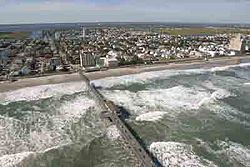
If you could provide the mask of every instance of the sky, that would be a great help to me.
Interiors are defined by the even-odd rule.
[[[0,0],[0,24],[12,24],[35,23],[55,23],[88,22],[172,22],[195,23],[250,23],[250,0]]]

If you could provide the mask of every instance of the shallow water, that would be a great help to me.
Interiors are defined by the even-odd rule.
[[[110,99],[120,106],[124,107],[131,115],[126,121],[139,135],[144,141],[148,147],[161,162],[164,166],[221,166],[250,167],[250,67],[246,65],[238,66],[208,69],[176,70],[159,71],[98,80],[93,82],[98,86],[102,87],[101,91],[106,98]],[[69,167],[92,166],[96,167],[111,166],[133,166],[134,161],[123,147],[113,127],[107,127],[100,118],[100,110],[82,82],[49,85],[27,88],[0,94],[0,167],[14,167],[18,166],[31,167]]]

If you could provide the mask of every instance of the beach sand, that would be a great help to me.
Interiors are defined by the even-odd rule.
[[[106,71],[101,71],[86,73],[86,75],[90,80],[94,80],[108,77],[112,77],[126,75],[134,74],[152,71],[157,71],[171,69],[179,69],[177,70],[186,69],[209,68],[216,67],[232,65],[235,65],[241,63],[250,63],[250,56],[243,56],[239,57],[227,57],[212,59],[208,61],[200,61],[180,63],[163,64],[151,65],[145,65],[130,67],[118,68],[114,69],[110,69]],[[53,75],[51,76],[31,78],[26,78],[13,82],[8,81],[0,82],[0,92],[4,92],[14,90],[20,89],[20,88],[36,86],[43,85],[63,83],[70,82],[74,82],[81,81],[81,79],[78,73],[73,73],[71,74]]]

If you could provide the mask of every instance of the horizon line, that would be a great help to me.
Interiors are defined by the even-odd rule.
[[[142,24],[140,23],[153,24],[159,23],[162,24],[198,24],[196,25],[203,24],[207,24],[224,25],[249,25],[250,27],[250,23],[242,22],[243,23],[237,22],[186,22],[178,21],[174,22],[156,21],[103,21],[105,22],[99,21],[90,21],[86,22],[82,21],[84,22],[44,22],[26,23],[0,23],[0,26],[4,26],[19,25],[39,25],[45,24],[43,25],[56,24],[100,24],[117,23],[121,24],[125,23]]]

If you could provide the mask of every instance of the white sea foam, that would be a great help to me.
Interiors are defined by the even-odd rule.
[[[163,166],[168,167],[200,167],[211,166],[209,167],[216,166],[211,162],[207,160],[203,159],[202,159],[194,153],[191,146],[182,143],[172,142],[155,142],[150,145],[150,150],[154,155],[162,164]]]
[[[96,105],[94,101],[83,95],[81,95],[69,101],[62,103],[61,107],[58,108],[56,112],[41,112],[32,112],[31,111],[32,115],[27,115],[27,117],[24,121],[20,121],[15,119],[11,119],[7,117],[0,117],[0,157],[8,157],[7,155],[25,151],[29,152],[31,151],[37,153],[46,151],[45,152],[62,145],[67,145],[73,142],[72,140],[77,138],[76,137],[72,138],[75,132],[72,132],[71,127],[73,124],[78,122],[80,118],[84,116],[88,110]],[[81,122],[81,129],[87,136],[85,137],[91,138],[91,134],[95,132],[87,127],[88,126],[84,127],[84,122]],[[13,156],[9,156],[9,160],[5,158],[1,161],[7,162],[9,161],[17,163],[21,161]]]
[[[59,145],[52,147],[46,149],[40,152],[37,152],[42,154],[45,153],[52,151],[50,150],[55,150],[60,148],[64,148],[62,147],[67,146],[71,144],[63,144]]]
[[[61,96],[67,94],[75,94],[73,93],[84,91],[86,88],[86,84],[82,82],[73,82],[71,83],[54,84],[48,85],[43,85],[39,86],[31,87],[24,88],[13,91],[6,92],[0,93],[0,103],[6,103],[18,101],[29,101],[42,99],[49,98],[53,96]]]
[[[241,145],[241,144],[230,141],[224,141],[218,140],[213,143],[217,145],[216,146],[217,149],[215,150],[207,143],[200,139],[195,139],[200,143],[199,145],[204,148],[209,152],[216,155],[218,157],[223,157],[223,159],[227,159],[231,164],[230,166],[242,166],[249,167],[250,163],[250,147]]]
[[[220,100],[231,96],[235,96],[228,91],[224,89],[217,88],[217,90],[212,93],[209,97],[205,97],[201,100],[200,101],[197,105],[197,107],[196,105],[197,109],[201,106],[205,104],[213,103],[214,102],[218,100]]]
[[[43,154],[52,150],[57,149],[61,147],[66,146],[66,144],[64,145],[59,145],[52,147],[49,148],[44,150],[45,151],[31,152],[24,152],[13,154],[8,154],[1,157],[0,158],[0,167],[13,167],[22,166],[23,161],[31,156],[42,154]]]
[[[221,154],[226,156],[228,160],[236,166],[240,165],[238,164],[245,166],[245,167],[249,167],[250,165],[250,148],[248,147],[246,147],[238,143],[235,143],[230,141],[224,142],[226,141],[217,141],[217,145],[221,148],[220,149],[219,151],[216,151],[216,153]]]
[[[210,111],[214,112],[219,118],[224,119],[229,121],[238,123],[246,125],[250,125],[246,120],[246,119],[250,119],[250,115],[240,111],[233,107],[225,103],[221,103],[220,105],[211,103],[209,103],[210,105],[208,106]],[[203,103],[207,103],[209,101],[215,101],[219,100],[232,96],[236,96],[236,95],[224,89],[222,89],[216,86],[211,82],[207,82],[203,83],[203,86],[207,87],[207,88],[215,90],[208,99],[203,99]],[[201,102],[202,104],[202,101]]]
[[[233,122],[245,125],[246,126],[250,126],[250,123],[246,120],[249,120],[250,119],[250,115],[246,113],[242,112],[231,106],[226,104],[227,103],[223,103],[220,105],[213,104],[209,105],[209,110],[215,113],[219,118]]]
[[[19,164],[20,163],[26,158],[35,153],[31,152],[23,152],[21,153],[13,154],[9,155],[5,155],[1,157],[0,158],[0,167],[17,167]]]
[[[211,93],[205,89],[198,87],[187,88],[181,85],[170,88],[166,89],[159,89],[147,90],[136,92],[132,92],[125,90],[103,91],[104,94],[110,99],[119,105],[121,105],[127,108],[133,112],[137,115],[144,114],[150,111],[157,111],[175,110],[175,112],[180,111],[177,109],[194,110],[198,110],[201,106],[212,103],[218,100],[231,96],[231,93],[226,90],[222,89],[218,89]]]
[[[211,98],[215,100],[219,100],[232,96],[231,92],[228,91],[224,89],[217,89],[216,91],[212,93]]]
[[[43,128],[39,131],[34,131],[30,133],[30,140],[36,142],[32,142],[34,147],[38,150],[43,150],[47,148],[53,147],[58,145],[67,144],[71,143],[72,141],[69,135],[65,135],[65,128],[70,128],[66,126],[69,126],[74,123],[78,121],[79,121],[79,119],[85,115],[88,109],[95,106],[95,102],[85,96],[80,96],[76,98],[69,101],[67,101],[61,105],[61,107],[57,109],[57,114],[49,118],[51,126],[53,126],[49,128],[51,129]]]
[[[150,121],[152,122],[162,119],[163,117],[166,113],[167,112],[156,111],[154,112],[147,112],[149,113],[142,114],[137,117],[136,116],[136,121]]]
[[[188,70],[167,70],[159,71],[147,72],[136,74],[128,75],[117,77],[110,77],[102,79],[92,81],[96,86],[100,86],[105,88],[109,88],[114,86],[117,85],[128,85],[132,83],[144,83],[149,81],[150,80],[156,79],[158,78],[165,79],[169,77],[182,74],[183,75],[198,74],[206,72],[208,70],[202,69],[190,69]]]
[[[183,86],[178,86],[167,89],[148,90],[142,91],[136,92],[136,93],[128,91],[122,91],[118,90],[110,92],[108,91],[107,99],[108,98],[109,98],[117,103],[121,105],[124,105],[130,109],[136,111],[134,112],[139,113],[143,114],[148,111],[152,110],[156,111],[162,109],[160,108],[175,109],[183,108],[188,109],[195,109],[200,100],[206,97],[209,97],[209,94],[204,91],[198,91],[194,89],[190,88],[187,88]]]
[[[244,83],[244,85],[249,86],[250,84],[250,82],[246,83]]]
[[[121,138],[121,135],[119,131],[115,125],[111,125],[111,126],[107,128],[107,131],[106,136],[111,140],[116,140]]]
[[[250,66],[250,63],[240,63],[242,64],[231,65],[219,67],[215,67],[211,68],[212,73],[213,72],[218,71],[225,71],[231,68],[240,67],[246,67]]]
[[[137,74],[128,75],[117,77],[110,77],[102,79],[92,81],[96,86],[100,86],[105,88],[109,88],[114,86],[117,85],[128,85],[132,83],[144,83],[154,79],[160,78],[161,79],[166,79],[172,76],[181,75],[185,75],[200,74],[208,72],[222,71],[227,70],[231,68],[240,67],[245,67],[250,66],[250,63],[243,63],[236,65],[232,65],[220,67],[214,67],[210,69],[197,69],[177,70],[165,70],[159,71],[145,72]]]
[[[87,109],[88,109],[95,106],[96,104],[97,103],[93,100],[88,98],[89,97],[84,96],[80,96],[71,101],[65,102],[58,110],[60,114],[60,117],[65,117],[65,119],[74,119],[79,118],[84,114],[86,113]]]

